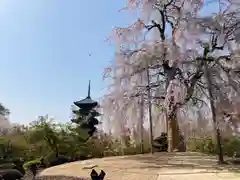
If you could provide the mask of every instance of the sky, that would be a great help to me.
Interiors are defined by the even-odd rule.
[[[125,0],[99,0],[95,1],[69,0],[0,0],[0,101],[5,106],[11,110],[10,120],[17,123],[26,124],[36,119],[37,116],[48,114],[50,116],[61,122],[68,122],[72,110],[70,108],[74,101],[79,100],[86,97],[87,91],[88,81],[91,80],[92,94],[92,98],[97,100],[103,93],[103,89],[107,87],[102,78],[102,74],[105,67],[109,65],[114,56],[114,47],[105,42],[114,26],[124,26],[134,21],[134,17],[128,14],[117,11],[124,7],[126,2]]]
[[[70,108],[74,101],[79,100],[86,97],[87,91],[88,81],[91,80],[92,94],[92,98],[96,99],[100,98],[106,85],[102,79],[102,74],[104,69],[113,58],[114,52],[114,47],[105,42],[109,36],[113,27],[116,25],[123,26],[128,20],[127,16],[117,11],[124,6],[125,1],[99,0],[95,1],[71,0],[0,0],[0,96],[0,102],[11,110],[10,121],[25,124],[35,120],[37,116],[48,114],[61,122],[67,122],[71,113]]]

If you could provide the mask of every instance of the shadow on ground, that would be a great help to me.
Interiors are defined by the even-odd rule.
[[[88,177],[90,178],[83,177],[71,176],[55,175],[45,175],[47,176],[41,175],[41,176],[39,175],[42,170],[45,170],[43,169],[39,169],[37,174],[38,174],[35,178],[35,179],[33,178],[33,174],[29,171],[27,171],[23,179],[23,180],[89,180],[92,178]]]
[[[58,175],[60,176],[39,176],[35,177],[35,180],[90,180],[90,178],[83,177],[69,176],[62,176]]]
[[[180,153],[170,153],[164,152],[162,153],[158,153],[143,155],[137,155],[125,157],[123,157],[123,159],[125,158],[134,160],[139,161],[139,162],[144,164],[144,168],[154,169],[165,168],[171,169],[171,168],[176,170],[177,169],[201,169],[209,171],[223,170],[236,173],[240,173],[240,164],[230,164],[218,165],[216,156],[211,156],[203,154],[197,153],[186,153],[188,152]],[[228,159],[224,158],[228,161],[230,160]]]

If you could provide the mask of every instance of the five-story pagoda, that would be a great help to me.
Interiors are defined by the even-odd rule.
[[[99,120],[95,117],[97,117],[101,114],[96,111],[96,107],[98,106],[98,102],[91,99],[90,92],[90,82],[89,80],[88,91],[88,95],[86,98],[79,101],[74,102],[74,106],[75,105],[80,109],[76,110],[73,110],[74,115],[75,113],[75,118],[71,120],[72,122],[77,124],[82,129],[87,131],[88,135],[87,139],[84,140],[87,141],[90,137],[94,136],[93,135],[97,130],[96,125],[100,124],[99,123]]]

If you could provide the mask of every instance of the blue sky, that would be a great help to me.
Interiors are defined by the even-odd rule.
[[[114,25],[124,25],[127,21],[127,16],[117,11],[124,6],[125,1],[101,0],[94,1],[72,0],[0,0],[0,88],[0,101],[12,112],[10,117],[12,122],[25,123],[35,120],[36,116],[48,114],[55,117],[59,121],[69,121],[70,107],[73,101],[83,99],[87,94],[88,79],[92,80],[92,94],[93,98],[99,98],[102,93],[102,89],[107,86],[102,82],[102,76],[103,68],[106,67],[113,58],[114,48],[108,45],[105,41],[109,35]]]
[[[92,97],[96,99],[103,95],[102,90],[106,85],[102,80],[102,74],[103,70],[113,58],[114,48],[110,46],[104,41],[109,35],[113,27],[126,25],[134,19],[129,14],[119,13],[118,10],[125,6],[125,0],[98,0],[94,1],[72,0],[0,0],[0,101],[12,112],[10,117],[12,122],[25,123],[35,120],[37,116],[48,114],[55,117],[57,121],[65,122],[69,120],[70,112],[70,107],[73,101],[86,97],[88,81],[90,78],[92,82]]]

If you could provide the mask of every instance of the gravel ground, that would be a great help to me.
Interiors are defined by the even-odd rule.
[[[80,180],[85,178],[79,178],[79,176],[89,177],[92,167],[98,172],[103,169],[106,173],[106,180],[171,180],[175,179],[180,180],[202,180],[200,179],[209,180],[221,180],[225,179],[232,180],[240,180],[240,165],[223,165],[221,166],[217,165],[216,156],[208,156],[203,154],[197,153],[156,153],[152,155],[150,154],[127,156],[121,156],[87,160],[69,163],[53,167],[46,169],[39,174],[42,176],[52,176],[45,179],[37,179],[40,180],[58,180],[73,179]]]
[[[39,176],[38,174],[39,174],[45,169],[40,169],[42,170],[39,170],[37,175],[35,178],[35,180],[90,180],[90,178],[79,177],[69,176],[54,175],[48,176]],[[25,174],[25,177],[24,175],[23,180],[33,180],[33,174],[29,171],[28,170]]]

